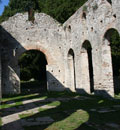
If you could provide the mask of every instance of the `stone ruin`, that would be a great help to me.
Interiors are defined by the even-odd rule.
[[[79,9],[62,25],[58,22],[49,16],[43,13],[35,13],[35,18],[34,23],[28,20],[28,13],[19,13],[11,17],[0,25],[0,61],[0,78],[1,82],[0,89],[0,95],[5,94],[16,94],[20,93],[20,68],[18,64],[18,59],[22,53],[28,50],[38,50],[42,52],[45,56],[47,61],[46,71],[47,79],[47,87],[48,91],[60,91],[69,90],[74,92],[85,93],[92,93],[102,95],[108,95],[112,97],[114,96],[114,92],[113,73],[112,66],[111,51],[109,39],[112,30],[117,30],[120,34],[120,0],[89,0]]]

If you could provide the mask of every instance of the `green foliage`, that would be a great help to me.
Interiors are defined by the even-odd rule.
[[[20,72],[21,81],[22,80],[26,80],[24,81],[31,79],[32,77],[31,73],[28,67],[24,68],[21,67]]]
[[[85,5],[83,8],[83,12],[87,12],[87,8],[89,8]]]
[[[18,12],[23,12],[27,11],[30,7],[33,7],[34,10],[38,12],[43,12],[51,16],[57,20],[58,21],[62,23],[64,23],[78,8],[84,4],[87,0],[59,0],[55,1],[57,0],[10,0],[9,5],[5,7],[5,9],[1,17],[0,18],[0,22],[1,22],[7,19],[11,16],[12,16]]]
[[[25,80],[26,81],[32,78],[36,79],[37,80],[41,80],[39,79],[44,80],[45,80],[46,72],[45,73],[46,69],[46,66],[47,62],[45,57],[44,54],[39,51],[32,50],[24,53],[23,53],[19,59],[19,63],[21,70],[21,80]]]
[[[120,37],[119,33],[115,30],[114,29],[110,40],[111,41],[112,55],[115,56],[120,56]]]

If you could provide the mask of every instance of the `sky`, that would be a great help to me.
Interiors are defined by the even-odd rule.
[[[8,5],[9,1],[10,0],[2,0],[2,2],[0,4],[0,16],[2,14],[4,10],[4,6],[7,5]]]

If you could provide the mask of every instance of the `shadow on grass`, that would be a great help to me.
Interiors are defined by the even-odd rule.
[[[74,93],[63,91],[65,92],[50,92],[46,93],[41,96],[46,96],[46,98],[40,101],[36,101],[33,103],[38,105],[36,106],[38,107],[40,107],[44,105],[49,105],[49,104],[54,102],[54,101],[58,101],[60,102],[59,105],[54,108],[42,110],[38,113],[33,115],[31,115],[28,117],[23,117],[23,118],[13,122],[6,124],[4,127],[8,128],[10,124],[15,124],[18,122],[20,122],[25,119],[26,120],[36,119],[36,118],[49,116],[50,117],[54,120],[54,122],[50,124],[46,125],[33,126],[25,127],[24,126],[25,130],[30,130],[34,129],[37,130],[41,130],[45,129],[49,130],[56,129],[54,130],[64,129],[68,129],[84,130],[88,129],[89,130],[97,130],[99,126],[99,128],[105,128],[107,123],[117,123],[119,124],[120,119],[118,118],[120,115],[120,110],[118,110],[111,112],[100,113],[96,111],[92,111],[90,110],[95,109],[97,110],[105,108],[114,109],[113,106],[114,105],[120,105],[120,100],[114,100],[106,99],[101,97],[95,96],[90,96],[82,95]],[[24,110],[28,110],[37,107],[30,104],[32,103],[23,104],[25,105],[23,106],[28,109],[24,109]],[[71,99],[67,101],[63,100],[64,101],[60,100],[60,97],[64,99],[68,98],[67,97]],[[3,109],[3,112],[8,111],[7,109]],[[15,114],[15,112],[11,112],[10,114]],[[74,115],[75,113],[79,113],[79,114],[75,115],[75,118]],[[21,109],[20,111],[18,107],[18,112],[21,112]],[[54,100],[49,100],[52,99],[53,99],[54,97]],[[81,111],[80,113],[79,112],[80,111]],[[85,111],[85,115],[84,113]]]

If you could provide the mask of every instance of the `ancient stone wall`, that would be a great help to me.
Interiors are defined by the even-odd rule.
[[[108,94],[113,96],[114,95],[113,82],[113,76],[111,60],[111,52],[109,44],[108,46],[108,42],[104,37],[105,33],[110,29],[113,28],[119,31],[120,33],[119,25],[120,21],[119,12],[120,6],[120,2],[118,2],[118,3],[114,1],[114,3],[117,3],[117,6],[113,6],[105,0],[89,0],[86,4],[82,6],[79,10],[64,23],[65,33],[66,31],[67,42],[65,47],[66,65],[68,61],[67,53],[71,47],[74,51],[75,55],[75,62],[76,82],[76,88],[82,92],[82,89],[88,93],[90,93],[90,79],[88,73],[86,73],[86,68],[88,71],[88,60],[85,60],[85,55],[83,55],[82,47],[83,43],[87,40],[89,41],[92,47],[92,53],[93,67],[94,89],[96,93],[104,94],[108,93]],[[65,68],[66,72],[67,72],[67,67]],[[66,78],[68,77],[69,78],[67,74],[66,73]]]
[[[93,78],[94,92],[98,94],[106,94],[114,96],[113,77],[111,58],[111,52],[108,40],[104,37],[107,31],[112,28],[116,29],[120,34],[120,4],[119,0],[115,0],[110,3],[106,0],[90,0],[86,3],[79,9],[62,25],[48,15],[41,13],[35,13],[35,20],[34,24],[28,20],[28,14],[26,13],[22,14],[22,13],[17,14],[1,24],[0,33],[1,31],[0,41],[2,49],[2,93],[6,94],[11,93],[20,93],[20,74],[19,70],[18,59],[22,53],[28,50],[34,49],[39,50],[45,54],[48,63],[47,68],[47,78],[48,90],[51,91],[51,90],[60,91],[67,89],[73,91],[78,91],[82,93],[91,93],[90,87],[90,83],[89,64],[87,50],[85,50],[84,45],[87,40],[90,44],[91,48],[92,61],[93,69]]]
[[[4,32],[3,40],[2,45],[3,43],[3,49],[6,56],[6,57],[7,58],[3,57],[3,68],[4,72],[2,77],[3,83],[2,82],[3,93],[18,93],[20,92],[19,81],[20,81],[19,76],[20,78],[19,72],[18,59],[22,53],[26,51],[27,50],[36,49],[34,50],[39,50],[45,54],[48,63],[47,68],[48,73],[49,73],[53,76],[48,85],[54,84],[55,90],[63,90],[63,87],[60,88],[56,86],[61,86],[60,84],[64,83],[64,66],[63,53],[62,55],[61,51],[63,48],[64,39],[63,36],[64,32],[63,32],[61,24],[60,24],[49,16],[45,14],[41,13],[41,14],[36,13],[35,16],[35,22],[34,24],[29,21],[28,20],[28,14],[26,13],[24,14],[17,14],[9,19],[9,20],[2,23],[2,28],[4,28],[3,32]],[[60,82],[54,83],[54,82],[58,80]]]

